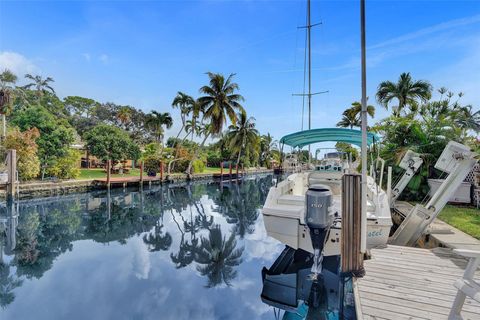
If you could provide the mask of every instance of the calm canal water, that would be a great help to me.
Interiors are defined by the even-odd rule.
[[[35,200],[20,203],[18,208],[2,209],[0,220],[1,247],[0,274],[0,319],[204,319],[274,319],[273,309],[261,302],[260,295],[262,286],[261,271],[263,266],[269,267],[284,247],[266,235],[260,210],[272,183],[272,176],[257,176],[238,184],[205,182],[173,186],[155,186],[150,189],[114,190],[108,195],[107,191]]]

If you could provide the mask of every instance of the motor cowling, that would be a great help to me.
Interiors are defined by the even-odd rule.
[[[307,225],[310,229],[328,229],[331,225],[333,221],[333,217],[331,208],[332,206],[332,193],[329,187],[324,185],[313,185],[309,187],[306,193],[306,200],[305,221]]]

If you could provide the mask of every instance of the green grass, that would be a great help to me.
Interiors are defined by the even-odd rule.
[[[457,206],[447,205],[442,211],[439,216],[441,220],[476,238],[476,239],[480,239],[480,210],[475,208],[469,207],[463,207]]]
[[[80,180],[93,179],[106,178],[107,175],[104,169],[80,169],[80,176],[76,179]],[[131,169],[129,173],[130,174],[112,174],[111,177],[129,177],[137,176],[141,175],[139,169]]]
[[[204,171],[202,172],[205,173],[219,173],[221,172],[221,168],[219,167],[206,167]],[[229,170],[224,168],[224,173],[227,172],[229,172],[227,171]]]

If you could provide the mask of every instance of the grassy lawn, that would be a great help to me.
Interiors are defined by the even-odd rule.
[[[476,238],[476,239],[480,239],[480,210],[475,208],[469,207],[461,207],[457,206],[447,205],[442,211],[439,216],[440,219],[445,222]]]
[[[219,167],[206,167],[203,173],[219,173],[221,172],[221,168]],[[229,170],[224,168],[224,172],[229,172],[227,171]]]
[[[80,169],[80,175],[77,180],[97,179],[102,178],[106,178],[106,172],[104,172],[104,169],[99,168],[101,169]],[[120,175],[118,174],[112,174],[112,177],[120,177],[139,176],[140,174],[140,170],[138,169],[133,169],[127,174]],[[212,167],[214,168],[208,167],[207,167],[203,173],[220,173],[221,169],[218,167],[219,168]],[[224,169],[224,172],[227,173],[229,169]]]
[[[78,179],[80,180],[91,179],[106,178],[107,175],[104,169],[99,168],[101,169],[80,169],[80,175]],[[133,169],[131,170],[130,170],[129,174],[112,174],[111,177],[122,177],[137,176],[141,175],[139,169]]]

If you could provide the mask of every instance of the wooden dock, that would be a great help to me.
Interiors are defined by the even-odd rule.
[[[113,186],[117,186],[121,185],[123,186],[134,185],[138,185],[142,183],[140,177],[111,177],[110,180],[110,185]],[[161,178],[157,176],[153,177],[149,176],[144,176],[142,180],[144,184],[157,182],[155,183],[157,183],[161,182]],[[103,186],[107,184],[107,178],[99,178],[101,179],[96,179],[94,180],[94,184]]]
[[[452,284],[463,275],[467,261],[461,257],[452,253],[451,249],[437,248],[432,250],[388,245],[385,249],[372,249],[372,259],[365,261],[366,277],[354,279],[354,292],[358,319],[429,319],[436,320],[447,319],[457,291]],[[463,319],[480,319],[480,304],[471,299],[467,298],[463,310]],[[480,271],[476,271],[476,278],[480,278]]]

